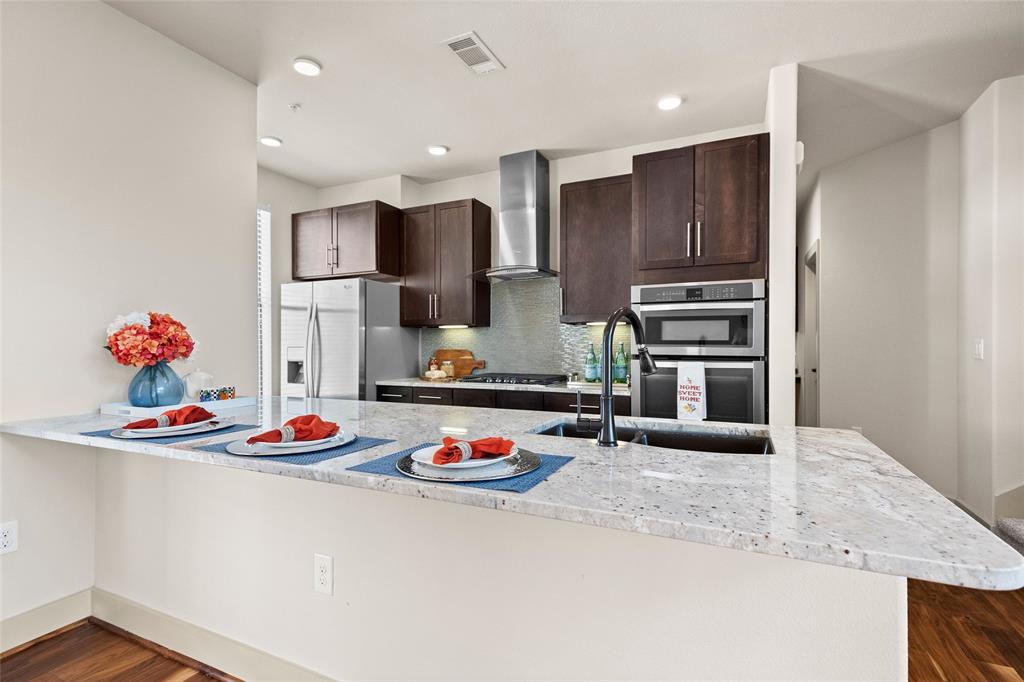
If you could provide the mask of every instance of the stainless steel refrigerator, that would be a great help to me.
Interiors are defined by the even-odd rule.
[[[281,284],[281,395],[291,397],[334,398],[374,400],[376,380],[414,377],[418,375],[419,336],[416,329],[401,328],[399,313],[399,285],[360,279],[346,279],[311,282],[296,282]]]

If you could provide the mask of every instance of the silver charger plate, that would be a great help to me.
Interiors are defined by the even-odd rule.
[[[276,457],[315,452],[322,450],[338,447],[354,441],[357,437],[354,433],[349,433],[342,431],[335,436],[330,438],[328,442],[324,442],[306,447],[286,449],[274,448],[266,448],[265,444],[257,443],[249,446],[244,438],[229,443],[226,447],[227,452],[233,455],[263,457]]]
[[[200,423],[194,429],[186,430],[179,430],[171,433],[165,432],[148,433],[144,430],[137,430],[127,431],[123,429],[116,429],[109,434],[114,438],[125,439],[146,439],[193,436],[217,431],[234,426],[236,422],[233,418],[211,420]]]
[[[407,455],[396,462],[396,469],[404,475],[417,479],[436,482],[463,482],[499,480],[516,477],[536,470],[542,463],[539,455],[524,449],[519,449],[518,456],[496,462],[489,466],[470,469],[457,469],[449,470],[416,462],[411,455]]]

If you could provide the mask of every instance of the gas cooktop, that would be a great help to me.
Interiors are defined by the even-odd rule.
[[[566,381],[565,375],[545,374],[505,373],[487,373],[483,374],[475,374],[461,378],[461,382],[488,383],[522,384],[541,385],[549,385]]]

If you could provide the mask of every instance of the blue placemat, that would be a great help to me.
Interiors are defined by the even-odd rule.
[[[111,434],[115,429],[110,429],[87,432],[83,432],[79,435],[97,437],[103,437],[112,438],[113,440],[149,443],[156,444],[172,444],[195,439],[215,437],[240,431],[255,429],[257,426],[253,424],[237,424],[231,427],[214,431],[209,431],[197,434],[189,434],[177,436],[170,436],[158,438],[136,439],[121,439],[113,438]]]
[[[340,446],[314,452],[275,456],[247,457],[249,459],[254,459],[303,465],[315,464],[324,461],[388,443],[394,442],[393,440],[367,437],[357,437],[355,440]],[[219,443],[198,447],[194,449],[240,457],[245,457],[228,453],[226,448],[229,443]]]
[[[531,472],[512,478],[490,481],[477,481],[446,483],[444,484],[522,493],[526,492],[545,480],[574,458],[569,456],[543,454],[537,453],[542,461],[541,466]],[[436,444],[423,443],[414,447],[383,457],[348,468],[349,470],[404,478],[416,481],[420,480],[403,475],[396,468],[397,462],[402,458],[424,447],[440,447]]]

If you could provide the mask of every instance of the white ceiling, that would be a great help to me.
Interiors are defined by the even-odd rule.
[[[258,85],[259,134],[283,138],[282,149],[259,149],[259,164],[320,187],[401,173],[428,181],[493,170],[501,154],[537,147],[553,158],[762,122],[768,70],[778,64],[801,62],[801,134],[808,148],[802,186],[821,166],[955,118],[991,80],[1024,71],[1024,3],[848,2],[699,2],[657,3],[635,2],[252,2],[112,0],[109,4]],[[473,75],[440,41],[475,29],[508,69],[483,76]],[[305,78],[291,70],[292,58],[312,55],[325,66],[320,78]],[[655,100],[666,93],[681,93],[687,101],[675,112],[659,112]],[[428,156],[425,146],[447,144],[453,152],[442,158]],[[292,101],[303,105],[297,114],[287,108]]]

